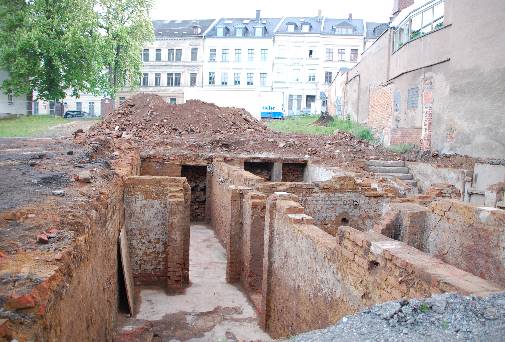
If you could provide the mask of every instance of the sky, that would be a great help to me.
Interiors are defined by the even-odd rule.
[[[153,20],[170,19],[201,19],[227,17],[255,17],[255,10],[260,8],[262,17],[303,16],[316,16],[320,8],[322,15],[335,18],[347,18],[350,12],[354,18],[369,21],[388,22],[393,6],[393,0],[280,0],[264,0],[242,1],[218,0],[189,0],[184,1],[164,0],[155,0],[151,16]]]

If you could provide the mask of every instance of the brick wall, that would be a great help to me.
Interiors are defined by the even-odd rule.
[[[125,186],[125,226],[128,239],[133,278],[136,284],[164,283],[168,289],[177,289],[186,285],[189,280],[189,226],[190,192],[189,186],[184,178],[156,177],[152,176],[128,177]]]
[[[421,139],[421,128],[393,128],[391,131],[391,136],[390,143],[391,145],[404,144],[413,144],[419,146]]]
[[[393,123],[393,99],[392,88],[390,85],[384,87],[380,86],[370,89],[370,93],[367,125],[372,129],[377,137],[387,145],[388,145],[391,137],[391,130]]]
[[[141,164],[141,168],[140,173],[142,175],[156,176],[179,177],[181,176],[181,165],[172,161],[168,161],[160,159],[144,159]]]
[[[198,222],[202,222],[206,221],[207,180],[207,165],[183,165],[180,172],[180,176],[186,178],[191,190],[191,206],[190,213],[191,221]]]
[[[306,164],[300,163],[283,163],[282,166],[282,181],[285,182],[303,182],[304,180],[304,174],[306,166]]]
[[[327,326],[337,321],[345,315],[351,314],[374,304],[403,298],[426,297],[434,293],[449,292],[483,295],[502,290],[489,282],[445,263],[401,242],[393,240],[374,232],[362,232],[350,227],[340,226],[337,237],[332,237],[313,224],[313,219],[304,213],[304,209],[296,200],[296,196],[289,194],[274,194],[268,198],[266,212],[264,262],[260,322],[273,338],[285,337],[302,332]]]

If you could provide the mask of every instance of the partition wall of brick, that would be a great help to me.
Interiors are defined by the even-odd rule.
[[[227,281],[241,283],[260,314],[260,323],[274,339],[327,326],[348,315],[374,304],[402,298],[425,297],[435,293],[448,292],[483,295],[500,290],[502,286],[449,264],[407,244],[379,233],[382,214],[396,204],[394,189],[382,188],[363,180],[346,177],[335,177],[331,181],[312,184],[269,182],[244,170],[239,164],[233,165],[214,161],[210,178],[210,201],[211,223],[228,253]]]

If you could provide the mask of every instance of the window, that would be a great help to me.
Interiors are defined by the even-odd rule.
[[[260,73],[260,86],[264,87],[267,86],[267,73]]]
[[[13,105],[14,101],[13,100],[13,96],[12,92],[10,92],[7,94],[8,100],[8,105]]]
[[[240,85],[241,78],[241,74],[239,73],[234,73],[234,85]]]
[[[209,60],[211,62],[215,62],[216,60],[216,49],[210,49]]]
[[[174,60],[174,49],[168,49],[168,60],[169,62],[173,62]]]
[[[174,85],[174,73],[167,73],[167,87],[173,87]]]
[[[175,73],[174,76],[174,86],[176,87],[180,87],[181,85],[181,73]]]
[[[333,61],[333,49],[331,48],[326,48],[326,60],[329,61]]]
[[[190,87],[195,87],[196,85],[197,77],[197,73],[190,73]]]
[[[224,35],[224,27],[222,26],[218,26],[217,29],[217,36],[219,37],[223,37]]]
[[[198,57],[198,48],[191,48],[191,61],[197,61]]]
[[[253,80],[254,74],[252,73],[247,73],[247,85],[253,85]]]
[[[149,82],[149,74],[147,73],[143,73],[142,82],[142,86],[147,87]]]
[[[215,72],[209,72],[209,79],[208,81],[209,85],[215,85]]]
[[[235,28],[235,36],[238,37],[242,37],[244,32],[244,28],[242,27],[239,27]]]
[[[349,27],[333,27],[333,30],[335,34],[345,35],[349,35],[353,34],[354,31],[353,28]]]
[[[293,24],[288,24],[287,27],[287,31],[290,32],[294,32],[295,30],[295,25]]]
[[[76,110],[81,111],[82,111],[82,102],[76,102]]]
[[[332,77],[332,72],[330,71],[326,71],[325,74],[325,84],[328,84],[332,83],[333,78]]]
[[[241,62],[241,49],[235,49],[235,62]]]
[[[307,23],[308,24],[302,24],[302,32],[310,32],[311,25]]]
[[[182,59],[182,49],[176,49],[176,53],[175,58],[176,61],[181,61]]]
[[[176,98],[171,97],[169,100],[169,103],[175,105],[177,103]]]
[[[351,49],[350,57],[350,61],[353,62],[357,62],[358,58],[358,49]]]
[[[266,62],[267,61],[268,53],[268,49],[261,49],[261,60],[262,62]]]
[[[309,49],[308,57],[311,58],[315,57],[314,56],[314,50],[313,49]]]
[[[221,75],[221,85],[225,85],[224,86],[228,85],[228,73],[224,72],[222,72]]]
[[[94,102],[89,102],[88,109],[89,114],[91,115],[95,115],[95,109]]]
[[[444,27],[443,20],[444,22],[444,1],[434,1],[427,7],[421,8],[413,12],[399,24],[394,33],[394,46],[395,52],[406,43],[440,28]]]
[[[345,49],[338,49],[338,60],[340,61],[344,61],[345,59]]]
[[[264,27],[262,26],[260,27],[255,27],[255,37],[263,37],[264,31]]]
[[[308,75],[308,82],[315,82],[315,72],[311,71],[310,71]]]
[[[159,87],[161,84],[161,73],[155,73],[155,86]]]
[[[228,61],[229,49],[222,49],[222,62],[226,62]]]
[[[254,61],[254,49],[248,49],[248,60],[249,62]]]
[[[143,60],[144,62],[148,62],[149,60],[149,49],[144,49],[143,52]]]
[[[156,61],[161,61],[161,49],[156,49],[156,56],[155,54]]]

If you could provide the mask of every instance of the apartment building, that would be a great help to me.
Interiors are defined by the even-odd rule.
[[[155,40],[144,47],[141,53],[143,64],[140,88],[135,90],[127,89],[119,94],[120,101],[135,92],[155,93],[163,97],[167,102],[175,104],[184,102],[184,89],[191,87],[201,87],[203,83],[203,68],[204,56],[203,52],[204,48],[203,39],[205,33],[215,21],[213,18],[204,20],[161,20],[153,21],[153,25]]]
[[[283,101],[286,115],[296,115],[302,113],[318,113],[322,110],[326,110],[326,94],[328,87],[336,76],[341,68],[350,68],[357,63],[363,50],[363,21],[359,19],[353,19],[350,14],[348,19],[333,19],[320,16],[308,18],[292,17],[284,18],[275,33],[274,42],[273,91],[283,93]]]

